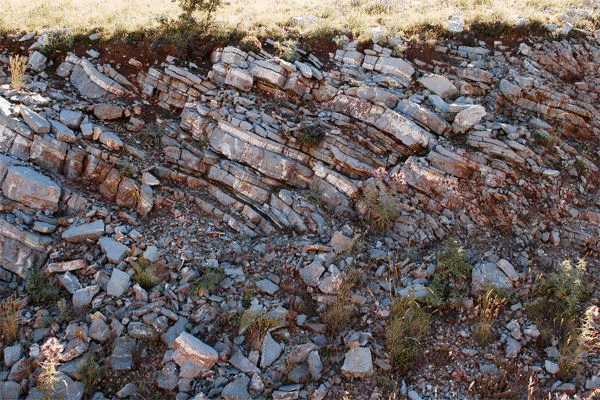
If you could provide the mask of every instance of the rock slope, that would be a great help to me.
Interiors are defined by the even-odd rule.
[[[398,295],[424,296],[435,272],[434,255],[399,265],[400,249],[423,248],[452,236],[486,245],[481,254],[473,254],[472,296],[492,285],[521,291],[531,279],[531,267],[555,268],[558,256],[591,255],[590,267],[595,268],[600,236],[598,189],[600,120],[597,116],[600,47],[591,35],[581,40],[505,43],[501,40],[468,46],[448,41],[427,50],[425,59],[400,57],[380,44],[361,50],[352,42],[325,60],[305,51],[293,64],[262,51],[258,54],[230,46],[213,50],[208,73],[173,57],[148,69],[134,57],[127,61],[138,71],[125,77],[116,66],[71,53],[55,67],[39,52],[30,54],[27,90],[0,89],[0,295],[25,297],[25,278],[38,269],[58,285],[67,305],[39,304],[27,297],[18,341],[5,344],[0,383],[0,399],[41,398],[36,379],[42,360],[39,347],[52,335],[61,341],[57,396],[64,399],[93,398],[277,398],[377,398],[379,378],[393,376],[383,334],[393,298]],[[491,350],[473,350],[468,300],[457,328],[437,342],[459,343],[445,377],[423,366],[400,391],[410,398],[468,398],[476,376],[498,373],[490,359],[522,360],[518,370],[536,378],[544,392],[582,393],[600,386],[600,380],[591,370],[570,382],[559,382],[556,356],[535,349],[539,331],[518,300],[506,310],[499,340]],[[359,323],[336,331],[322,313],[342,295]],[[85,388],[77,371],[95,353],[109,377],[96,391]],[[349,293],[345,286],[353,269],[369,275]],[[147,285],[140,271],[147,267],[158,280]],[[0,69],[6,75],[6,56]]]

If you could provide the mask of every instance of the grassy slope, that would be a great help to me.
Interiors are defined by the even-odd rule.
[[[229,30],[233,28],[263,36],[279,37],[289,34],[305,34],[337,31],[347,28],[354,36],[369,40],[371,28],[384,25],[394,32],[411,32],[426,24],[443,24],[455,12],[463,12],[468,23],[477,20],[487,22],[497,21],[515,23],[517,17],[525,17],[532,21],[557,21],[556,17],[567,9],[581,6],[581,0],[276,0],[227,0],[215,15],[219,25]],[[0,30],[11,32],[19,32],[61,27],[73,28],[78,32],[88,32],[97,28],[106,34],[136,31],[142,28],[159,27],[158,18],[162,16],[175,18],[180,12],[176,2],[168,0],[58,0],[52,3],[45,0],[2,0],[4,11],[0,15]],[[319,18],[318,24],[297,24],[293,17],[314,16]]]

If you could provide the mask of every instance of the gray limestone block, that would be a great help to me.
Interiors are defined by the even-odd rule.
[[[62,235],[63,240],[70,242],[79,242],[84,241],[88,239],[97,239],[103,235],[105,230],[105,225],[103,220],[99,219],[93,222],[71,227],[64,231]]]
[[[113,271],[107,287],[107,294],[112,296],[119,297],[123,295],[123,294],[129,286],[130,282],[130,276],[126,272],[122,271],[117,268],[113,268]]]
[[[99,240],[100,246],[107,256],[108,260],[112,263],[117,264],[121,261],[128,255],[129,251],[128,247],[109,237],[101,237]]]
[[[15,166],[10,166],[3,184],[2,185],[2,190],[5,196],[12,200],[20,202],[35,209],[52,210],[57,210],[61,194],[61,187],[51,179],[27,167]]]

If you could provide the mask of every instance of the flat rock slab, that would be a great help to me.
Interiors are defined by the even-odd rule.
[[[112,120],[121,118],[123,115],[124,109],[120,106],[108,103],[104,103],[102,104],[98,104],[93,106],[93,111],[96,118],[103,120]]]
[[[419,79],[419,82],[425,87],[434,93],[444,98],[452,98],[458,94],[458,90],[454,84],[447,78],[443,76],[437,75],[428,75]]]
[[[50,132],[51,126],[49,122],[38,114],[27,107],[28,106],[20,105],[20,111],[21,115],[26,124],[37,134],[44,134]]]
[[[475,125],[479,123],[481,120],[487,113],[484,107],[479,105],[474,105],[460,111],[456,116],[452,126],[455,133],[465,133]]]
[[[223,399],[228,400],[243,400],[252,399],[248,391],[248,385],[250,381],[250,378],[244,375],[242,375],[224,387],[222,394]]]
[[[475,266],[472,271],[472,293],[480,293],[486,290],[487,288],[492,287],[499,289],[513,289],[512,279],[495,263],[480,263]]]
[[[45,269],[47,273],[51,273],[64,272],[76,270],[81,269],[87,267],[87,261],[83,259],[78,259],[76,260],[68,261],[52,263],[48,264]]]
[[[111,364],[113,369],[118,370],[131,370],[133,363],[133,358],[132,351],[134,344],[135,340],[131,338],[127,337],[117,337],[113,343],[113,351],[111,357]]]
[[[17,201],[35,209],[50,210],[54,211],[58,209],[58,204],[61,194],[61,189],[59,185],[46,176],[36,172],[31,168],[19,166],[9,166],[6,177],[2,186],[2,190],[5,196],[12,200]]]
[[[112,238],[108,237],[102,237],[98,240],[103,251],[107,256],[108,260],[112,263],[116,264],[123,260],[127,256],[129,252],[129,248]]]
[[[128,287],[129,287],[130,279],[129,275],[125,272],[118,269],[119,268],[114,268],[111,277],[107,286],[107,294],[112,296],[119,297],[123,294]]]
[[[374,372],[373,368],[372,359],[370,348],[366,347],[356,347],[351,349],[346,353],[343,365],[341,371],[343,375],[352,378],[362,378],[372,376]]]
[[[281,354],[283,350],[283,346],[277,342],[273,339],[270,333],[267,333],[264,338],[261,348],[261,367],[267,367],[277,360]]]
[[[84,117],[82,113],[77,111],[67,110],[62,110],[59,115],[59,119],[61,123],[72,129],[79,129]]]
[[[103,220],[99,219],[91,223],[84,224],[68,228],[68,229],[63,232],[62,237],[65,241],[72,242],[79,242],[84,241],[88,239],[97,239],[101,237],[104,233],[105,225]]]
[[[173,347],[176,351],[173,355],[173,360],[182,367],[188,364],[194,365],[204,370],[210,369],[218,360],[218,355],[217,351],[194,336],[186,332],[182,332],[177,338]]]

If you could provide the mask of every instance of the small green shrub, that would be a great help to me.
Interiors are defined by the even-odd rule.
[[[310,124],[302,127],[298,136],[297,135],[297,139],[300,144],[305,144],[310,147],[315,146],[323,141],[325,137],[325,129],[321,125],[317,124]]]
[[[197,279],[192,286],[192,288],[189,292],[189,296],[201,296],[211,291],[225,278],[225,274],[222,268],[210,268],[205,270],[203,276]]]
[[[179,5],[183,12],[182,16],[179,17],[193,21],[193,13],[200,13],[204,15],[199,25],[205,30],[212,24],[215,11],[221,6],[222,2],[221,0],[179,0]]]
[[[148,290],[150,289],[159,283],[159,279],[152,272],[149,268],[145,267],[138,263],[133,264],[134,271],[133,280],[140,285],[143,289]]]
[[[262,45],[258,38],[256,36],[252,35],[248,35],[241,39],[239,43],[239,48],[244,51],[249,52],[260,53],[262,50]]]
[[[252,349],[259,350],[262,344],[264,337],[267,333],[271,329],[282,325],[282,320],[278,318],[269,318],[264,311],[246,311],[242,316],[240,322],[240,328],[247,327],[245,330],[245,336]]]
[[[455,307],[459,305],[464,297],[468,292],[468,287],[470,280],[471,271],[473,267],[468,258],[463,248],[456,239],[451,238],[445,242],[445,248],[438,254],[437,261],[437,269],[429,287],[431,292],[425,300],[429,305],[437,307]]]
[[[425,334],[429,331],[430,323],[430,316],[413,298],[407,297],[400,297],[395,300],[392,305],[390,321],[385,333],[387,349],[390,355],[392,364],[401,374],[405,374],[410,368],[414,362],[420,343]]]
[[[274,46],[277,51],[277,55],[282,59],[288,62],[292,63],[299,59],[300,55],[295,48],[295,43],[288,41],[281,42],[277,41]]]
[[[554,339],[558,340],[558,346],[560,353],[559,363],[560,371],[558,377],[563,380],[570,378],[574,372],[576,366],[581,362],[584,351],[588,351],[590,344],[589,338],[594,336],[593,326],[588,324],[588,314],[583,312],[584,306],[591,296],[593,288],[585,281],[586,262],[580,259],[574,267],[570,260],[564,260],[559,269],[546,276],[538,276],[533,288],[535,299],[525,305],[527,312],[536,323],[542,334],[540,338],[542,345],[549,345]],[[589,311],[591,316],[594,311]]]
[[[55,284],[54,280],[44,275],[42,272],[35,268],[31,268],[26,274],[26,280],[25,285],[26,291],[36,303],[50,304],[58,301],[59,293],[59,289]]]
[[[148,147],[156,147],[160,146],[160,140],[163,134],[165,134],[165,130],[156,123],[149,123],[144,126],[140,132],[140,136],[141,140],[143,146]]]
[[[127,162],[121,164],[121,167],[119,171],[119,176],[122,177],[126,177],[131,178],[135,175],[136,171],[136,167],[132,164]]]
[[[70,51],[74,47],[75,41],[75,36],[73,31],[64,29],[62,30],[58,30],[48,33],[48,38],[46,43],[40,47],[39,51],[42,53],[47,55],[54,52],[58,51],[65,52]]]
[[[97,361],[95,356],[90,353],[80,365],[77,371],[77,377],[80,382],[84,384],[85,393],[91,396],[97,389],[102,382],[104,378],[104,371]]]

